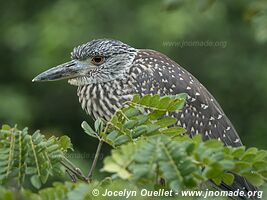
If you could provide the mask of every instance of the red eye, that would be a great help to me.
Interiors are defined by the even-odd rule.
[[[104,57],[100,56],[96,56],[94,57],[93,57],[91,61],[92,63],[92,64],[96,65],[100,65],[104,63],[105,59]]]

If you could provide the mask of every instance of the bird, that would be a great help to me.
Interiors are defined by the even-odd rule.
[[[174,61],[165,55],[157,51],[148,49],[138,49],[133,47],[118,40],[103,38],[105,39],[95,39],[74,48],[72,52],[70,61],[49,69],[35,77],[32,81],[53,81],[67,79],[69,84],[73,85],[78,87],[77,92],[82,109],[95,119],[102,118],[108,121],[116,110],[122,107],[123,103],[132,99],[133,95],[138,94],[142,96],[147,94],[174,95],[185,92],[188,96],[184,107],[180,112],[176,112],[171,115],[177,118],[177,125],[185,128],[191,137],[197,134],[202,134],[203,140],[214,139],[220,140],[226,146],[238,147],[243,145],[237,132],[219,104],[207,89],[190,73]],[[236,175],[232,186],[221,182],[220,189],[234,191],[238,189],[246,191],[255,191],[257,189],[241,176]]]

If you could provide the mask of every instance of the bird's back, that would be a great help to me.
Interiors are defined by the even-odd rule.
[[[242,146],[242,143],[234,127],[223,111],[219,104],[203,85],[191,74],[175,62],[166,56],[158,52],[151,50],[140,50],[135,60],[135,63],[132,69],[134,74],[138,74],[138,84],[136,92],[142,95],[149,94],[172,95],[180,93],[188,93],[188,98],[186,104],[181,112],[173,113],[173,115],[178,119],[178,125],[186,128],[189,135],[192,136],[196,134],[202,134],[204,140],[211,139],[217,139],[223,142],[227,146],[234,146],[232,147]],[[250,184],[242,177],[235,175],[235,179],[231,187],[223,183],[219,186],[220,189],[233,191],[240,190],[244,190],[245,192],[258,190]],[[240,197],[240,199],[245,199],[247,198]]]
[[[173,95],[181,93],[187,93],[188,95],[187,103],[182,111],[174,114],[178,120],[178,125],[186,128],[188,132],[191,136],[197,134],[203,134],[203,139],[209,139],[211,138],[221,140],[226,146],[238,146],[242,145],[241,141],[236,131],[231,123],[216,100],[200,82],[191,74],[179,65],[166,56],[158,52],[151,50],[140,50],[137,57],[136,57],[134,69],[139,72],[137,92],[142,94],[157,93],[161,95]],[[137,69],[143,67],[141,70]]]

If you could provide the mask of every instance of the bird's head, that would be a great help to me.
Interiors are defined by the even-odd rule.
[[[106,82],[111,81],[117,79],[123,79],[127,71],[132,64],[136,54],[137,54],[137,50],[121,42],[116,40],[106,39],[97,39],[91,41],[87,43],[74,48],[71,54],[71,61],[65,63],[52,68],[40,74],[33,79],[33,81],[52,81],[64,79],[67,79],[70,84],[79,86],[89,84]]]

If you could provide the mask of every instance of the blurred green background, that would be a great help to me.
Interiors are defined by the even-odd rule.
[[[75,149],[81,153],[75,156],[77,161],[85,162],[93,156],[97,141],[85,135],[80,126],[83,120],[91,121],[90,117],[83,112],[78,102],[75,87],[68,85],[66,81],[43,83],[31,83],[32,78],[39,73],[51,67],[69,60],[73,47],[96,38],[112,38],[120,40],[136,48],[148,48],[157,50],[167,55],[188,70],[204,84],[217,99],[241,136],[243,144],[267,149],[267,13],[267,1],[231,0],[222,1],[206,0],[199,1],[191,0],[141,0],[129,1],[107,0],[103,1],[93,0],[47,0],[43,1],[27,0],[16,1],[1,1],[0,14],[1,12],[0,47],[1,68],[0,75],[0,124],[7,123],[13,125],[18,124],[20,128],[27,126],[32,130],[39,129],[47,135],[56,135],[67,134],[72,140]]]

